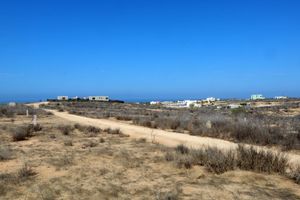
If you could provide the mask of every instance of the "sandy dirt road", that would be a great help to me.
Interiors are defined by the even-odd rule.
[[[180,144],[183,144],[189,147],[194,148],[200,148],[208,146],[211,147],[216,147],[223,150],[227,150],[236,149],[238,145],[236,143],[220,139],[205,137],[194,136],[186,134],[175,132],[171,132],[163,130],[155,129],[129,124],[119,121],[115,121],[107,119],[96,119],[70,114],[66,112],[61,112],[54,110],[44,109],[49,112],[50,112],[59,117],[66,120],[76,123],[98,127],[103,129],[106,128],[120,129],[123,133],[128,135],[133,138],[146,138],[149,142],[154,142],[165,145],[170,147],[174,147]],[[300,154],[286,153],[290,163],[294,165],[300,165]],[[28,104],[37,108],[41,104],[46,102],[42,102],[40,103]],[[261,147],[255,146],[256,148],[261,149],[268,149],[265,147]],[[277,152],[273,148],[272,151]]]

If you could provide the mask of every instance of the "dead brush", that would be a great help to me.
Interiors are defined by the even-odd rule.
[[[122,135],[123,134],[121,130],[117,128],[118,129],[114,129],[108,128],[103,130],[109,134],[116,135]]]
[[[168,161],[172,161],[176,162],[177,166],[189,168],[193,165],[198,165],[205,166],[209,171],[214,173],[219,174],[223,173],[227,171],[234,170],[238,168],[244,170],[259,172],[276,173],[285,174],[288,164],[287,160],[284,154],[278,154],[268,151],[261,151],[257,150],[252,147],[247,147],[239,144],[237,151],[229,150],[231,151],[222,151],[216,148],[209,147],[201,149],[189,149],[183,145],[178,145],[173,152],[167,152],[165,155],[165,159]]]
[[[17,173],[17,179],[20,181],[25,181],[29,179],[31,177],[37,174],[26,162],[20,170],[19,168],[19,171]]]
[[[265,172],[270,173],[274,172],[277,173],[284,174],[288,166],[288,161],[285,155],[280,153],[274,153],[270,151],[258,150],[254,149],[254,147],[248,147],[241,145],[240,144],[237,150],[237,160],[238,166],[240,169],[259,172]]]
[[[7,147],[0,147],[0,161],[8,160],[12,158],[12,151]]]
[[[26,140],[26,139],[29,135],[28,136],[27,129],[24,127],[18,127],[17,130],[16,128],[12,134],[12,137],[13,141],[19,141]]]
[[[30,137],[34,136],[35,132],[41,131],[42,130],[42,126],[38,124],[34,126],[35,125],[29,124],[31,125],[17,127],[14,131],[13,130],[12,137],[13,141],[20,141],[25,140]]]
[[[288,174],[289,178],[290,178],[296,182],[294,183],[300,184],[300,166],[297,167],[293,169],[290,170],[292,171]]]
[[[98,142],[91,140],[87,142],[82,145],[82,147],[83,149],[88,148],[96,147],[98,144]]]
[[[103,131],[101,130],[103,129],[92,126],[87,126],[81,125],[77,123],[77,124],[74,125],[74,128],[84,133],[85,134],[91,136],[89,137],[94,137],[101,133]]]
[[[57,128],[61,131],[62,134],[68,136],[66,135],[70,135],[70,133],[74,130],[72,126],[68,125],[62,125]]]

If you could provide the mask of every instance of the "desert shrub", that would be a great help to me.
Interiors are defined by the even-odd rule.
[[[99,144],[95,141],[91,141],[91,140],[87,142],[82,145],[82,148],[88,148],[89,147],[90,148],[95,147]]]
[[[36,125],[31,124],[27,126],[27,131],[28,135],[30,135],[34,132],[37,132],[42,130],[42,126],[40,124],[36,124]]]
[[[136,140],[136,143],[146,143],[147,141],[147,139],[145,138],[140,138]]]
[[[13,107],[5,106],[0,106],[0,117],[4,117],[13,118],[15,114],[14,109],[13,111]]]
[[[64,141],[64,145],[67,146],[73,146],[73,141],[71,139],[67,139],[65,140]]]
[[[199,149],[194,149],[190,150],[190,153],[193,159],[193,164],[204,166],[211,172],[218,174],[224,173],[224,172],[235,169],[236,165],[236,156],[234,152],[232,151],[224,151],[224,152],[216,148],[207,147],[209,148]]]
[[[246,113],[246,109],[244,107],[241,107],[232,109],[231,110],[232,115],[236,115],[234,116],[239,115]]]
[[[100,133],[101,131],[101,129],[93,126],[88,126],[87,128],[86,126],[86,131],[94,133]]]
[[[123,134],[121,130],[119,129],[113,129],[110,128],[103,130],[109,134],[115,135],[119,135]]]
[[[11,159],[12,155],[12,153],[10,149],[6,147],[0,147],[0,161],[7,160]]]
[[[106,142],[105,141],[105,139],[104,138],[100,138],[99,142],[102,143]]]
[[[12,134],[12,137],[13,141],[19,141],[26,140],[26,139],[28,136],[27,128],[22,127],[18,127]]]
[[[294,169],[292,169],[291,174],[290,172],[289,177],[293,180],[298,184],[300,184],[300,166],[299,166]]]
[[[175,189],[164,192],[158,192],[160,193],[156,194],[157,198],[155,199],[160,200],[176,200],[180,199],[179,196],[182,191],[178,185],[177,185]]]
[[[296,150],[300,150],[300,133],[296,133],[298,134],[290,134],[286,136],[282,143],[283,143],[283,150],[290,150],[294,149]]]
[[[234,169],[236,164],[234,152],[230,151],[224,153],[224,152],[215,148],[208,148],[206,151],[206,156],[208,156],[204,159],[206,160],[205,165],[208,169],[210,171],[217,174],[220,174]]]
[[[176,159],[174,159],[176,163],[177,167],[182,168],[190,169],[192,166],[193,165],[193,161],[191,155],[183,154],[185,155],[181,155],[177,157],[174,158]]]
[[[169,152],[166,152],[165,156],[165,160],[168,161],[174,161],[175,160],[175,156],[176,156],[174,152],[167,151]]]
[[[189,152],[189,148],[182,144],[180,145],[179,145],[174,149],[179,153],[184,154],[188,154]]]
[[[48,164],[49,163],[54,166],[60,168],[69,166],[73,164],[74,162],[74,155],[72,154],[64,154],[59,157],[53,158],[53,157],[48,160]]]
[[[119,115],[117,116],[116,117],[117,121],[118,120],[131,121],[132,119],[133,118],[127,115]]]
[[[74,125],[74,128],[82,132],[88,133],[92,133],[97,134],[101,133],[102,130],[99,128],[92,126],[87,126],[81,125],[77,123]]]
[[[252,147],[246,147],[240,144],[237,150],[238,152],[237,160],[239,168],[245,170],[261,172],[265,172],[269,173],[274,172],[284,174],[288,165],[288,161],[285,155],[271,152],[272,151],[266,150],[258,150],[251,146]]]
[[[27,165],[29,164],[24,164],[24,166],[20,169],[19,170],[17,174],[17,177],[19,181],[25,181],[31,177],[37,174],[36,173],[36,172],[32,170],[33,169],[29,166]]]
[[[74,128],[80,130],[82,130],[82,125],[78,123],[76,123],[75,125],[74,123]]]
[[[73,131],[73,127],[69,125],[61,125],[63,126],[59,126],[58,128],[61,132],[63,135],[71,135],[69,134]]]
[[[34,126],[33,124],[29,124],[31,125],[23,126],[16,128],[12,134],[13,141],[18,141],[25,140],[26,138],[34,136],[34,132],[40,131],[42,130],[42,126],[38,124]]]
[[[270,151],[261,150],[257,150],[252,147],[246,147],[240,144],[237,151],[229,150],[231,151],[222,151],[216,148],[209,147],[201,149],[189,149],[182,145],[178,145],[174,150],[174,152],[167,152],[165,155],[165,159],[168,161],[176,161],[177,166],[189,168],[193,165],[198,165],[205,166],[208,171],[219,174],[238,168],[245,170],[251,171],[273,173],[277,173],[284,174],[288,167],[288,163],[286,158],[284,154],[280,154],[274,153]]]

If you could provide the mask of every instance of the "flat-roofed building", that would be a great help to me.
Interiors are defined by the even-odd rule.
[[[278,100],[283,99],[288,99],[288,97],[286,96],[275,96],[274,98]]]
[[[251,100],[263,100],[266,98],[261,94],[255,94],[251,95]]]
[[[57,100],[62,101],[68,100],[69,99],[68,96],[59,96],[58,95]]]
[[[107,96],[90,96],[87,98],[91,101],[109,101],[109,97]]]

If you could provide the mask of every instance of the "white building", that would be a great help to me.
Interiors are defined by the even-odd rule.
[[[11,107],[15,107],[16,105],[16,103],[15,102],[12,102],[8,103],[8,106]]]
[[[158,101],[152,101],[151,100],[150,105],[157,105],[161,103]]]
[[[288,97],[286,96],[275,96],[274,98],[278,100],[283,99],[288,99]]]
[[[70,98],[73,100],[78,100],[80,98],[77,96]]]
[[[255,94],[251,95],[251,100],[263,100],[266,98],[261,94]]]
[[[68,97],[68,96],[59,96],[58,95],[57,100],[62,101],[70,99]]]
[[[230,104],[227,106],[231,109],[235,109],[243,107],[242,106],[238,104]]]
[[[205,99],[207,100],[206,101],[210,102],[214,102],[218,100],[219,99],[217,99],[213,97],[209,97]]]
[[[91,101],[109,101],[109,97],[107,96],[90,96],[87,98]]]

